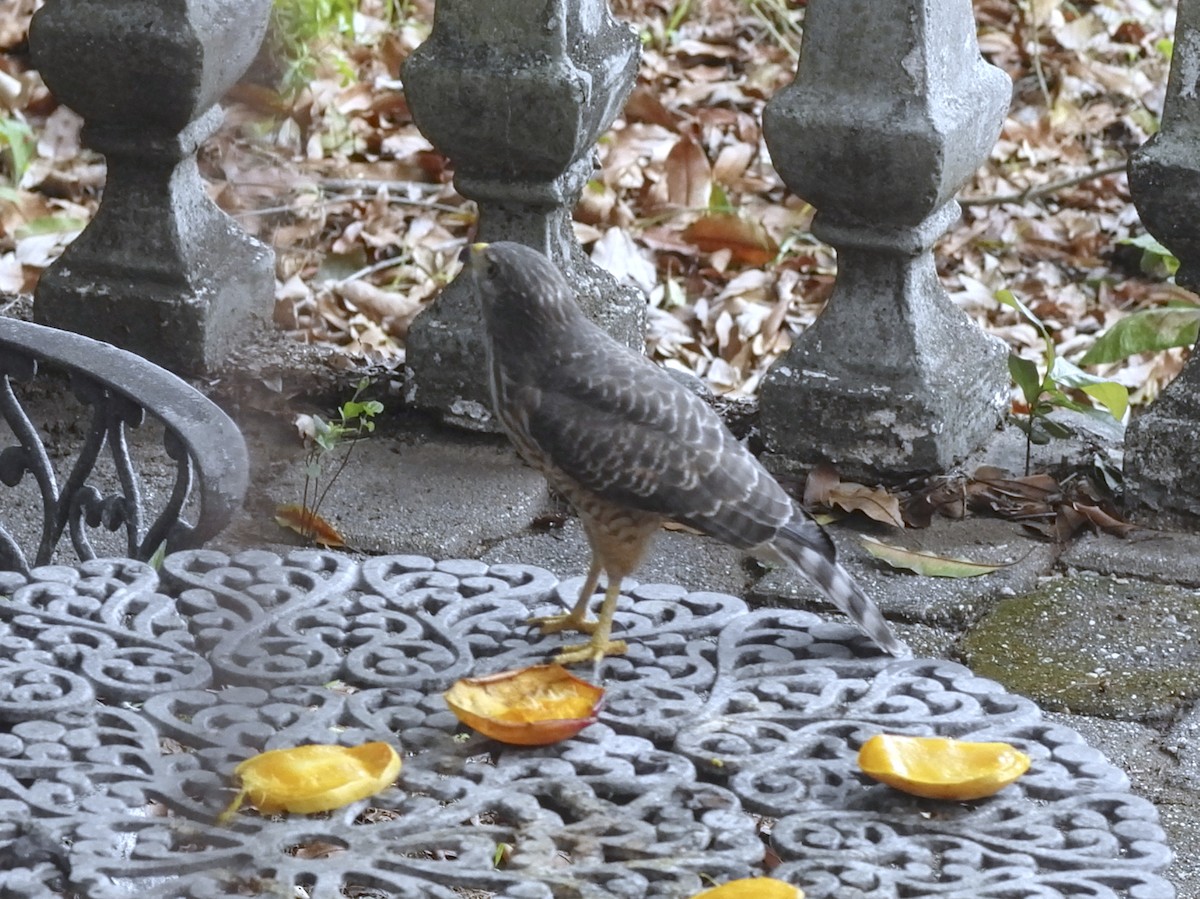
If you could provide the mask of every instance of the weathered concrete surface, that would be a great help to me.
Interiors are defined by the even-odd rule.
[[[33,18],[29,40],[37,67],[57,98],[85,118],[83,141],[106,157],[107,177],[101,205],[89,225],[42,275],[36,291],[35,316],[39,322],[111,342],[183,375],[207,374],[223,362],[253,315],[268,318],[273,300],[274,260],[273,251],[244,232],[208,198],[194,159],[197,148],[218,126],[223,114],[215,104],[251,62],[265,33],[270,0],[231,4],[222,0],[115,4],[100,0],[60,0],[45,5]]]
[[[361,441],[354,448],[344,469],[318,512],[342,534],[351,550],[371,554],[409,553],[440,558],[476,556],[500,538],[523,531],[545,508],[547,491],[540,475],[521,464],[511,449],[500,443],[432,442],[386,433]],[[268,537],[277,505],[301,502],[304,474],[302,459],[296,457],[267,459],[248,506],[268,528]],[[284,533],[275,531],[273,543],[294,542]]]
[[[1118,577],[1200,588],[1200,535],[1144,530],[1135,532],[1124,538],[1108,535],[1083,535],[1062,554],[1060,561],[1064,566],[1093,571]]]
[[[972,669],[1036,700],[1043,708],[1111,718],[1169,723],[1182,705],[1200,699],[1200,592],[1170,585],[1139,582],[1085,573],[1051,579],[1038,590],[1005,601],[966,635],[963,644],[966,661]]]

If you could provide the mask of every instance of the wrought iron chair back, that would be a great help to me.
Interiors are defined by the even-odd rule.
[[[9,502],[0,503],[0,569],[28,572],[31,567],[50,563],[65,533],[81,561],[97,557],[88,530],[124,531],[126,555],[146,562],[162,547],[168,552],[200,546],[226,526],[242,502],[248,483],[248,457],[244,440],[236,425],[220,408],[177,376],[134,354],[85,336],[0,316],[0,413],[11,431],[14,442],[0,450],[0,483],[12,489],[31,476],[41,500],[42,522],[36,548],[23,549],[10,527],[15,517],[29,515]],[[79,450],[60,484],[45,443],[13,385],[33,382],[41,369],[67,373],[72,394],[90,411]],[[147,413],[162,424],[164,450],[174,466],[173,483],[168,497],[157,510],[148,511],[128,436],[129,429],[141,427]],[[97,477],[97,465],[107,454],[114,476]],[[185,507],[194,496],[195,521],[185,520]]]

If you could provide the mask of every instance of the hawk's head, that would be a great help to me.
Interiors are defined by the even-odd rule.
[[[513,242],[475,243],[470,250],[470,270],[488,334],[491,339],[504,341],[508,345],[523,345],[546,331],[570,324],[583,316],[565,278],[544,255],[526,246]]]

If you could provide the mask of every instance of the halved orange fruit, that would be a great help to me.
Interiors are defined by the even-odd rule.
[[[757,877],[736,880],[694,895],[691,899],[804,899],[804,894],[802,890],[783,881],[766,877]]]
[[[393,783],[400,772],[401,760],[395,749],[386,742],[373,742],[354,747],[323,744],[310,744],[268,751],[244,760],[234,770],[242,789],[218,819],[225,822],[247,800],[264,815],[285,812],[307,814],[335,809],[375,794]]]
[[[902,791],[925,798],[955,800],[973,800],[989,796],[1015,781],[1029,769],[1030,757],[1009,744],[1000,742],[973,742],[937,737],[918,737],[878,733],[865,742],[858,755],[859,768],[869,776]]]
[[[484,735],[501,742],[517,745],[545,745],[567,739],[595,721],[604,690],[573,675],[560,665],[551,664],[501,672],[483,677],[459,679],[444,695],[445,701],[461,722]]]

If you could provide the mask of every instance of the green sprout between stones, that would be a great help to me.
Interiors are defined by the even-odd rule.
[[[304,467],[305,477],[301,509],[307,510],[308,533],[301,532],[305,538],[311,539],[315,536],[315,527],[319,510],[328,493],[344,469],[357,442],[375,430],[374,417],[384,410],[381,402],[360,398],[370,385],[370,379],[364,377],[358,383],[352,397],[338,408],[336,419],[327,421],[319,415],[301,416],[297,422],[309,445]],[[325,473],[333,458],[340,450],[340,456],[329,476],[325,478]]]
[[[1070,427],[1048,416],[1056,409],[1068,409],[1079,413],[1122,420],[1129,405],[1128,390],[1123,385],[1085,372],[1077,365],[1057,355],[1055,344],[1044,323],[1009,290],[1001,290],[996,295],[999,302],[1015,310],[1035,327],[1043,342],[1041,365],[1010,352],[1008,359],[1009,371],[1026,404],[1026,413],[1016,419],[1016,425],[1026,434],[1025,473],[1029,474],[1032,445],[1046,445],[1051,439],[1070,437],[1074,432]],[[1066,392],[1072,389],[1080,391],[1090,402],[1080,402]]]

